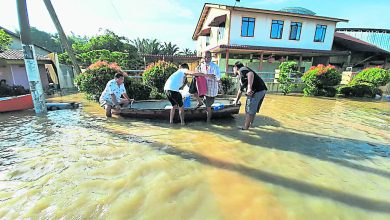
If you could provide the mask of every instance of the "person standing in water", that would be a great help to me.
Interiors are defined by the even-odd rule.
[[[212,115],[212,112],[211,107],[215,100],[215,98],[218,94],[221,75],[218,65],[211,61],[212,57],[212,55],[210,51],[206,51],[204,57],[204,61],[205,62],[200,65],[200,71],[208,75],[214,75],[214,79],[210,77],[206,78],[207,82],[207,90],[206,95],[204,98],[204,102],[206,106],[207,116],[207,122],[209,123],[211,119]]]
[[[235,101],[233,102],[237,105],[241,96],[242,92],[246,92],[246,97],[247,95],[245,110],[246,114],[244,126],[240,128],[243,130],[248,130],[253,123],[255,116],[259,111],[265,96],[267,88],[264,82],[253,70],[249,68],[244,66],[241,62],[237,61],[233,68],[234,73],[239,76],[240,82],[240,88],[238,91]]]
[[[187,75],[197,76],[201,76],[214,77],[213,75],[209,75],[201,73],[197,73],[189,70],[189,68],[188,64],[181,64],[178,70],[169,77],[164,86],[164,90],[166,95],[172,106],[171,110],[170,111],[170,122],[172,125],[174,117],[177,108],[179,108],[179,115],[181,123],[183,126],[185,123],[185,119],[183,102],[183,98],[179,91],[182,88],[186,85],[186,79]]]

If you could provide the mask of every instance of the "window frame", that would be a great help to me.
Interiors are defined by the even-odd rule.
[[[316,27],[314,35],[314,37],[313,41],[316,42],[320,43],[325,42],[326,33],[327,27],[327,25],[317,24]],[[321,38],[321,40],[316,40],[317,31],[319,27],[324,28],[323,31]]]
[[[300,40],[302,31],[302,22],[294,22],[296,21],[290,23],[290,29],[289,40],[301,41]],[[294,40],[291,35],[292,34],[293,26],[297,26],[297,30],[299,27],[299,38],[297,39],[298,32],[297,32]]]
[[[249,17],[241,17],[241,27],[240,36],[242,37],[254,37],[255,35],[256,19],[257,18]],[[247,22],[248,24],[246,32],[247,35],[245,36],[243,34],[243,26],[244,22]],[[251,23],[253,22],[253,31],[252,36],[249,35],[249,24]],[[245,18],[249,19],[248,20],[249,21],[244,21]],[[250,20],[251,19],[253,19],[253,21]]]
[[[274,20],[274,18],[271,22],[270,38],[271,39],[282,39],[283,37],[284,21],[285,20]],[[277,23],[275,24],[278,24],[279,27],[278,26],[278,30],[280,30],[280,38],[278,37],[275,38],[273,37],[272,36],[274,21],[278,22],[282,22],[282,24]],[[281,29],[279,29],[280,25],[281,25]]]

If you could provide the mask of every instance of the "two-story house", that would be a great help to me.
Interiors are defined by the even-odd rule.
[[[273,72],[283,60],[297,60],[301,71],[304,71],[311,66],[321,63],[328,64],[330,56],[346,55],[348,52],[340,51],[332,51],[332,46],[337,22],[348,22],[347,20],[335,18],[319,16],[315,15],[315,13],[303,8],[289,8],[279,11],[267,10],[252,8],[236,7],[224,5],[206,3],[203,8],[192,38],[197,44],[198,55],[208,50],[215,54],[214,61],[218,63],[222,72],[231,72],[233,63],[239,60],[252,68],[256,71],[265,72]]]

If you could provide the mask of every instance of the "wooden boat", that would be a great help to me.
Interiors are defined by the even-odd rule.
[[[169,101],[165,100],[153,100],[151,101],[142,101],[134,102],[130,107],[121,109],[120,115],[124,117],[141,118],[156,119],[160,119],[169,120],[170,110],[172,106]],[[239,113],[240,105],[234,105],[232,100],[224,98],[217,98],[214,103],[212,107],[213,112],[212,117],[215,118],[232,117],[232,115]],[[204,105],[197,109],[195,109],[196,101],[192,99],[191,106],[185,108],[185,120],[205,120],[207,116],[206,109]],[[177,112],[174,119],[178,119],[178,114]]]
[[[16,96],[10,97],[6,97],[0,98],[0,112],[4,112],[15,111],[31,109],[33,108],[33,103],[31,94],[27,94],[27,95]]]

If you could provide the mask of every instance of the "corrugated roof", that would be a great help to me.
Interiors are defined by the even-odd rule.
[[[344,33],[335,32],[334,39],[334,43],[337,43],[348,48],[352,50],[368,52],[377,52],[381,53],[390,54],[390,52],[389,52],[378,47],[365,41],[359,39]]]
[[[14,50],[6,50],[8,51],[1,52],[0,55],[0,59],[13,60],[23,60],[24,58],[24,56],[22,51]],[[48,57],[40,55],[37,55],[36,59],[42,61],[49,61],[52,60]]]

